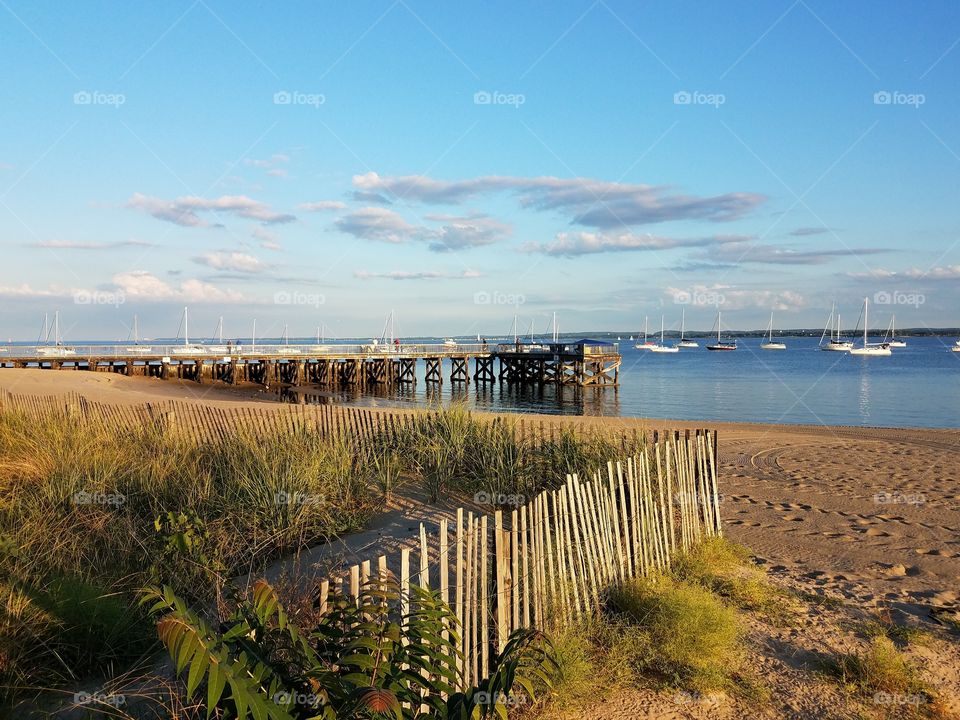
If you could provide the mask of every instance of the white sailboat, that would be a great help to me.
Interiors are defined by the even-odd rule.
[[[652,350],[657,344],[649,340],[648,335],[648,317],[645,316],[644,335],[644,339],[642,343],[637,343],[635,346],[636,349],[641,350]]]
[[[906,347],[907,343],[903,340],[897,339],[895,332],[895,316],[893,313],[891,316],[890,324],[884,338],[887,343],[891,348],[896,347]],[[890,340],[886,340],[888,334],[889,336]]]
[[[55,312],[54,324],[52,330],[47,327],[48,315],[44,314],[44,341],[49,343],[51,330],[54,338],[54,344],[36,347],[38,355],[49,357],[65,357],[77,355],[75,349],[63,345],[59,327],[59,310]]]
[[[708,351],[733,351],[737,349],[736,340],[725,342],[721,340],[721,314],[718,309],[717,328],[717,342],[714,344],[706,346]]]
[[[277,354],[286,355],[296,355],[301,353],[300,348],[289,346],[288,325],[285,324],[282,338],[283,344],[276,349]]]
[[[770,320],[768,326],[768,340],[760,345],[761,349],[766,350],[786,350],[787,348],[786,344],[780,341],[774,342],[772,335],[773,325],[773,313],[771,310]]]
[[[960,339],[958,339],[955,344],[953,348],[950,349],[953,350],[951,351],[960,353]]]
[[[840,316],[836,311],[835,302],[831,308],[831,312],[821,337],[819,346],[821,350],[830,351],[847,352],[853,348],[853,342],[848,340],[841,340],[840,335],[841,331]],[[824,343],[824,337],[828,337],[828,341]],[[834,319],[836,320],[835,326]]]
[[[664,340],[664,319],[661,315],[661,326],[660,343],[650,348],[650,352],[661,353],[675,353],[679,352],[679,347],[675,346],[666,346]]]
[[[878,343],[872,344],[868,343],[868,298],[864,298],[864,306],[863,310],[864,322],[864,327],[863,346],[850,349],[849,351],[851,355],[874,356],[887,356],[892,355],[889,345],[885,343]]]
[[[699,343],[693,340],[685,339],[685,308],[682,309],[681,324],[681,330],[680,339],[676,346],[679,348],[699,348]]]
[[[135,314],[133,318],[132,335],[132,339],[133,345],[125,347],[125,351],[130,354],[148,354],[152,353],[152,348],[140,344],[138,325],[138,318]]]
[[[218,344],[205,346],[208,351],[212,353],[216,353],[221,354],[226,353],[230,350],[223,342],[223,317],[220,315],[218,322],[217,328],[215,331],[215,335],[218,339]]]
[[[188,308],[185,306],[182,318],[182,324],[184,332],[183,344],[175,346],[171,349],[172,354],[181,355],[192,355],[203,354],[206,352],[205,348],[199,345],[190,343],[189,339]]]

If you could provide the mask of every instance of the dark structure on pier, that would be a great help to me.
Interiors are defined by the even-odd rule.
[[[540,344],[518,342],[511,344],[376,345],[270,346],[242,350],[225,354],[178,346],[139,349],[134,353],[119,347],[105,346],[48,349],[0,359],[1,367],[38,367],[113,372],[130,375],[186,379],[198,382],[215,381],[230,384],[247,383],[362,388],[417,383],[417,361],[425,362],[425,382],[433,384],[443,384],[445,360],[449,371],[449,381],[454,384],[487,383],[548,384],[587,386],[617,386],[621,357],[614,343],[584,339]]]

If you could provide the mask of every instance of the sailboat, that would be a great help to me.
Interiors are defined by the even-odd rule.
[[[737,345],[735,340],[732,342],[725,342],[721,340],[721,314],[718,310],[717,327],[717,342],[714,344],[706,346],[708,351],[732,351],[737,349]]]
[[[77,355],[75,349],[63,345],[59,327],[59,311],[55,311],[54,325],[52,329],[48,328],[48,316],[44,314],[44,329],[43,333],[45,342],[49,342],[51,330],[53,332],[54,340],[54,344],[36,347],[39,355],[51,357],[64,357]]]
[[[760,345],[761,349],[766,350],[786,350],[787,348],[786,344],[780,341],[774,342],[772,335],[773,325],[773,312],[771,312],[770,319],[768,326],[768,340]]]
[[[189,342],[188,309],[185,306],[182,318],[182,326],[184,330],[184,337],[183,344],[173,347],[171,353],[179,355],[189,355],[204,354],[206,351],[204,347]],[[179,338],[179,329],[178,336]]]
[[[219,344],[213,345],[207,345],[206,348],[209,352],[216,353],[225,353],[229,350],[227,346],[223,344],[223,317],[220,315],[215,335],[218,339]]]
[[[635,346],[636,349],[641,350],[652,350],[657,344],[653,342],[648,339],[648,319],[645,315],[644,338],[643,343],[637,343]]]
[[[300,354],[300,348],[289,346],[288,325],[285,324],[282,338],[283,344],[276,349],[277,354],[286,355],[293,355]]]
[[[895,315],[892,313],[889,327],[885,334],[884,339],[889,347],[906,347],[907,343],[903,340],[897,339],[895,332]],[[885,340],[889,334],[889,341]]]
[[[664,340],[664,320],[662,315],[661,317],[661,326],[660,343],[650,348],[650,352],[661,353],[675,353],[679,352],[679,346],[666,346]]]
[[[308,349],[311,351],[318,352],[324,350],[325,335],[324,330],[325,326],[322,324],[317,326],[316,335],[316,344]]]
[[[676,346],[679,348],[698,348],[699,346],[698,342],[691,340],[685,338],[685,309],[682,309],[681,326],[681,330],[680,339]]]
[[[888,356],[892,354],[889,345],[885,343],[878,343],[872,344],[868,343],[868,298],[864,298],[863,316],[864,318],[864,327],[863,346],[858,348],[853,348],[849,350],[850,354],[855,355],[882,356]]]
[[[960,353],[960,339],[958,339],[955,344],[953,348],[950,349],[953,350],[951,351]]]
[[[853,342],[848,340],[840,340],[840,315],[836,311],[836,306],[835,302],[832,306],[830,315],[821,337],[819,346],[821,350],[830,351],[847,352],[853,348]],[[828,336],[829,332],[829,340],[824,344],[823,339]],[[836,317],[836,324],[833,323]]]
[[[148,354],[152,353],[152,348],[140,344],[138,325],[138,318],[136,314],[133,318],[132,337],[133,345],[125,347],[125,352],[132,354]]]

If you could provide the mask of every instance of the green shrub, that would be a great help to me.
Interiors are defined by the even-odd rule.
[[[696,585],[679,582],[667,577],[648,580],[635,580],[622,585],[611,593],[610,604],[613,611],[624,616],[642,630],[645,643],[631,651],[641,660],[643,670],[661,674],[673,683],[701,691],[726,687],[738,660],[739,629],[734,611],[726,606],[710,591]]]

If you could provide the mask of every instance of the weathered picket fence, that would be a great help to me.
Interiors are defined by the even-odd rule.
[[[510,633],[521,628],[557,630],[597,611],[608,589],[623,581],[669,568],[672,556],[708,537],[722,534],[712,431],[661,435],[637,457],[606,465],[605,473],[598,472],[587,482],[572,474],[559,488],[543,492],[523,506],[491,515],[458,509],[455,520],[443,517],[431,528],[421,522],[419,544],[401,549],[398,557],[379,556],[375,568],[370,560],[347,568],[343,575],[320,582],[321,610],[333,593],[358,599],[366,586],[380,577],[399,577],[402,598],[408,596],[411,583],[437,591],[458,617],[462,642],[462,681],[466,687],[488,675],[492,656],[504,647]]]
[[[649,433],[609,428],[602,430],[619,438],[619,448],[638,453],[595,471],[589,481],[573,474],[525,503],[489,514],[465,509],[420,526],[419,543],[400,549],[398,557],[385,555],[353,565],[318,584],[321,610],[335,594],[355,598],[377,578],[396,577],[406,603],[412,584],[438,591],[458,618],[462,640],[461,680],[465,688],[489,674],[492,659],[514,630],[522,628],[559,629],[598,610],[607,590],[618,583],[669,568],[675,554],[722,532],[717,481],[716,434],[708,430]],[[265,433],[282,429],[315,431],[329,437],[348,436],[357,439],[390,437],[435,414],[428,411],[372,410],[331,406],[280,405],[221,407],[174,401],[128,405],[97,403],[78,395],[46,397],[1,393],[0,408],[34,416],[73,418],[119,427],[153,424],[166,432],[182,432],[199,441],[214,441],[236,432]],[[568,432],[578,436],[601,430],[558,419],[530,423],[522,418],[508,426],[528,443],[553,442],[557,432]]]

